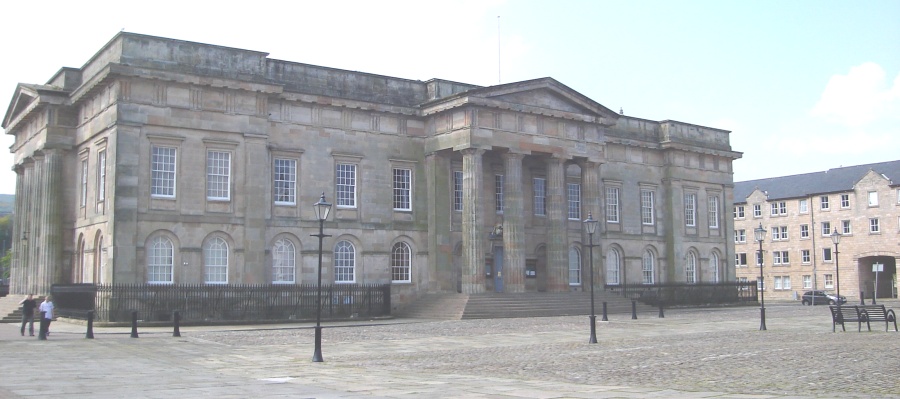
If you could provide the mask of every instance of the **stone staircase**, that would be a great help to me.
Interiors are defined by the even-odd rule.
[[[8,295],[0,298],[0,323],[20,323],[22,316],[21,305],[18,303],[27,296],[24,295]],[[40,303],[43,299],[34,298]]]
[[[557,293],[531,292],[529,293],[507,293],[459,294],[430,294],[420,299],[406,309],[396,313],[394,317],[403,318],[443,319],[448,320],[562,316],[590,314],[590,292],[565,292]],[[595,294],[595,313],[599,320],[602,316],[602,303],[607,301],[607,314],[624,314],[630,318],[632,304],[630,300],[614,294],[602,292]],[[636,309],[638,317],[657,316],[658,309],[637,302]]]

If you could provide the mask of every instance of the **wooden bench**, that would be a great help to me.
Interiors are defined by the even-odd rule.
[[[829,306],[832,316],[833,333],[836,331],[836,325],[839,324],[842,326],[842,330],[846,331],[844,324],[846,322],[858,322],[858,331],[861,331],[861,325],[863,321],[860,317],[856,306],[847,306],[831,305]]]
[[[869,322],[885,322],[885,331],[889,331],[889,324],[893,322],[896,331],[898,331],[896,315],[892,309],[886,309],[884,305],[863,305],[856,307],[861,321],[865,321],[871,332],[871,327]]]

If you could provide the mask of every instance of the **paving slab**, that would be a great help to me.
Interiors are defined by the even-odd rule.
[[[140,327],[139,338],[130,338],[130,328],[94,328],[94,339],[85,339],[85,325],[55,322],[46,341],[21,336],[16,324],[0,324],[0,398],[62,397],[69,398],[271,397],[310,398],[721,398],[746,399],[791,398],[900,398],[900,334],[874,324],[872,331],[857,332],[855,327],[833,333],[827,306],[805,307],[793,302],[767,304],[767,331],[759,331],[759,308],[667,309],[665,318],[618,316],[597,324],[598,344],[589,344],[588,316],[450,321],[401,319],[326,323],[323,333],[323,363],[312,363],[314,329],[308,324],[241,326],[181,326],[182,337],[173,337],[171,327]],[[880,301],[900,310],[900,301]]]

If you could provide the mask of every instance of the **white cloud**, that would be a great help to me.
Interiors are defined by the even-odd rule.
[[[818,102],[810,112],[812,116],[822,118],[829,122],[836,123],[849,127],[864,127],[883,118],[900,118],[898,111],[900,107],[900,73],[893,81],[890,87],[886,77],[886,73],[880,65],[869,62],[851,68],[848,74],[832,76],[825,88]]]

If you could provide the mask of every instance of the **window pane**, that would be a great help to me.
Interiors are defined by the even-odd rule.
[[[337,164],[336,169],[336,205],[343,207],[356,207],[356,164]]]
[[[581,193],[581,188],[580,184],[569,183],[567,186],[567,192],[568,210],[567,214],[568,218],[576,220],[580,219]]]
[[[152,149],[151,170],[151,195],[159,197],[175,197],[175,175],[176,153],[175,148],[167,147],[158,147],[154,146]]]
[[[228,200],[230,197],[230,153],[219,151],[208,151],[207,162],[207,198],[211,200]]]
[[[581,261],[580,254],[577,249],[571,248],[569,252],[569,285],[581,285]]]
[[[393,169],[393,189],[394,191],[393,206],[394,210],[411,210],[411,169]]]
[[[292,205],[296,204],[296,191],[297,161],[293,159],[280,159],[276,158],[274,164],[274,200],[276,204],[288,205]]]
[[[174,254],[174,247],[170,240],[164,237],[157,237],[152,240],[147,256],[147,261],[148,283],[173,283]]]
[[[335,282],[340,283],[351,283],[355,281],[355,247],[349,241],[340,241],[335,247],[334,260],[335,278]]]
[[[534,215],[546,215],[546,180],[542,178],[533,178],[534,202]]]
[[[410,274],[411,264],[411,251],[409,245],[403,242],[395,244],[392,250],[391,262],[392,280],[394,282],[410,282],[411,280]]]
[[[279,239],[275,244],[273,250],[273,274],[272,279],[273,283],[295,283],[295,261],[296,257],[294,244],[290,240],[284,239]]]
[[[216,237],[209,240],[204,247],[205,279],[206,283],[217,284],[223,284],[228,282],[227,276],[228,262],[228,247],[226,242],[222,238]]]

